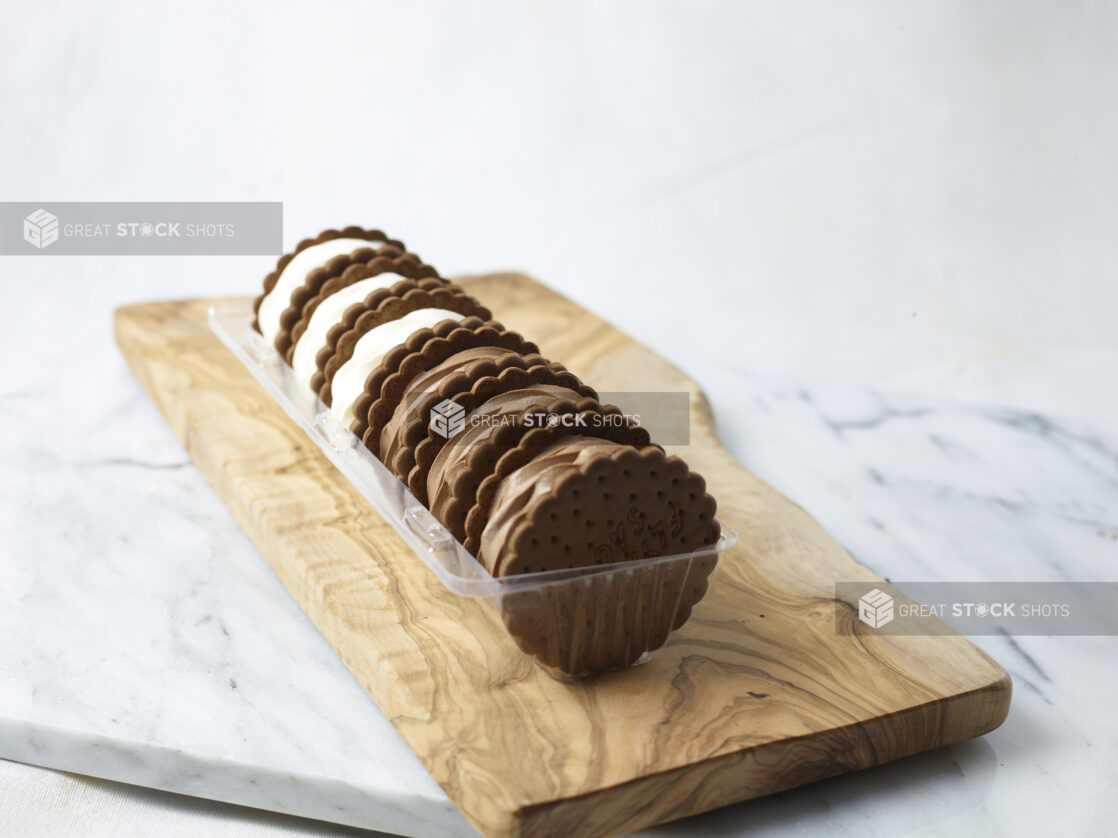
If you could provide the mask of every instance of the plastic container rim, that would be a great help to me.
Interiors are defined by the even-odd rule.
[[[251,299],[233,299],[214,303],[208,310],[208,323],[212,331],[381,516],[395,529],[423,562],[451,592],[468,597],[493,597],[609,574],[689,561],[700,556],[719,555],[737,545],[739,534],[716,517],[721,531],[718,541],[691,552],[606,564],[537,572],[494,578],[361,442],[349,429],[341,426],[318,396],[296,382],[290,366],[264,341],[251,325],[254,315]]]

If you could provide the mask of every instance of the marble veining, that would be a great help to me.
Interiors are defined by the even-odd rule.
[[[62,412],[43,388],[19,387],[0,394],[0,484],[8,501],[0,507],[0,756],[188,794],[415,836],[465,836],[473,833],[293,601],[194,468],[112,348],[104,344],[85,361],[112,397],[88,402],[89,410]],[[722,436],[741,461],[810,510],[862,563],[891,580],[1118,580],[1118,454],[1111,438],[1079,422],[1017,411],[857,391],[771,377],[727,366],[707,368],[699,378],[713,401]],[[978,637],[977,641],[1009,669],[1019,689],[1006,725],[978,741],[657,828],[651,833],[684,835],[797,834],[827,827],[829,834],[860,834],[868,817],[884,832],[893,817],[933,834],[946,834],[961,825],[1024,835],[1059,793],[1068,834],[1097,832],[1111,791],[1099,762],[1114,770],[1118,725],[1104,707],[1118,685],[1113,665],[1116,638]],[[46,370],[80,394],[87,380],[55,360]]]

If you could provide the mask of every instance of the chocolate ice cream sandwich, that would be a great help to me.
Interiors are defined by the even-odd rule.
[[[292,293],[303,284],[309,274],[327,265],[333,258],[351,253],[361,248],[391,248],[397,255],[406,252],[402,241],[390,238],[380,230],[350,226],[341,230],[327,229],[315,237],[302,240],[292,251],[281,256],[274,270],[265,277],[263,292],[254,302],[254,327],[262,336],[267,345],[273,346],[280,329],[280,317],[289,305]]]

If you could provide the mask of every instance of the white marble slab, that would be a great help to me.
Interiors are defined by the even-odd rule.
[[[581,2],[543,10],[540,4],[350,4],[192,3],[8,4],[0,34],[4,197],[22,200],[285,200],[287,245],[327,224],[383,224],[444,270],[526,267],[704,379],[738,455],[806,505],[865,562],[898,580],[969,557],[956,573],[1010,565],[1015,578],[1091,577],[1099,562],[1113,579],[1106,539],[1116,517],[1112,485],[1050,489],[1051,469],[1028,465],[1059,454],[1060,441],[1022,440],[994,459],[950,469],[924,450],[922,424],[902,421],[835,440],[785,417],[792,397],[755,409],[751,381],[711,372],[711,360],[738,357],[757,367],[1088,416],[1118,428],[1117,282],[1118,109],[1109,106],[1118,78],[1115,4],[921,3],[692,4]],[[80,732],[97,723],[108,691],[95,674],[123,619],[133,658],[164,678],[168,631],[154,618],[160,593],[145,576],[70,616],[90,657],[73,658],[59,640],[63,618],[34,597],[58,594],[60,568],[96,591],[96,565],[184,567],[223,585],[236,569],[267,587],[252,550],[192,471],[127,465],[180,463],[182,455],[117,361],[107,330],[112,305],[145,298],[247,293],[268,270],[267,259],[2,258],[0,268],[0,714],[63,702]],[[1032,639],[1020,644],[1039,672],[1004,639],[981,639],[1019,679],[1010,721],[981,742],[728,810],[667,831],[793,835],[1109,834],[1118,811],[1103,782],[1116,774],[1112,701],[1114,640]],[[0,834],[23,837],[49,818],[53,834],[93,835],[93,804],[31,771],[44,793],[18,803],[0,779]],[[251,710],[223,672],[198,671],[198,658],[222,651],[223,633],[210,634],[183,633],[198,651],[177,663],[213,704],[215,722],[251,733],[280,728],[256,692]],[[113,824],[102,835],[168,833],[184,798],[159,808],[121,788],[100,805]],[[238,684],[296,681],[295,663],[238,654]],[[241,820],[209,808],[183,834],[242,834]],[[142,742],[163,734],[143,693],[130,701]],[[183,736],[208,756],[222,752],[191,729]],[[311,638],[289,654],[324,661]],[[274,127],[294,106],[302,110],[288,131]],[[418,32],[429,49],[421,67],[413,60]],[[348,130],[324,133],[343,107]],[[866,456],[891,485],[868,481]],[[396,125],[386,114],[413,113],[414,124]],[[983,494],[1021,504],[1018,516]],[[238,647],[254,635],[236,630],[227,643]],[[905,470],[913,450],[927,472]]]
[[[417,836],[469,835],[470,829],[286,592],[193,467],[107,341],[90,341],[80,326],[41,362],[40,372],[80,400],[98,383],[101,398],[67,411],[44,389],[21,387],[0,392],[0,491],[0,639],[0,756],[192,795]],[[1083,424],[1024,413],[822,387],[725,368],[707,368],[700,377],[711,394],[725,440],[741,459],[816,515],[863,563],[893,580],[1118,579],[1118,457],[1111,442]],[[1118,726],[1102,702],[1118,688],[1113,662],[1118,640],[1105,638],[983,638],[978,641],[1009,669],[1018,688],[1008,723],[985,739],[874,771],[658,828],[660,834],[739,834],[744,830],[792,834],[823,828],[853,836],[868,817],[881,824],[900,817],[932,833],[996,823],[1022,834],[1049,811],[1044,794],[1054,784],[1069,801],[1065,826],[1084,835],[1100,825],[1114,768]],[[69,363],[66,341],[87,348],[79,370]]]
[[[1118,446],[1113,434],[1081,421],[1013,410],[807,384],[722,366],[699,376],[712,398],[722,436],[736,455],[763,477],[802,504],[865,565],[893,581],[1118,581]],[[1112,834],[1117,813],[1112,780],[1118,773],[1118,722],[1112,710],[1118,686],[1118,637],[989,637],[973,638],[1011,672],[1015,692],[1007,722],[985,737],[882,767],[732,807],[654,830],[659,835],[746,836],[992,836]]]
[[[0,495],[0,757],[313,818],[416,836],[463,836],[475,834],[305,616],[193,466],[104,333],[110,313],[98,310],[95,323],[79,322],[38,368],[59,390],[28,387],[0,392]],[[52,393],[72,392],[75,408],[67,408]],[[91,346],[77,365],[67,349]]]

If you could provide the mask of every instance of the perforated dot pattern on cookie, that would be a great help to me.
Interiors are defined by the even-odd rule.
[[[458,467],[456,476],[446,481],[447,485],[438,487],[437,498],[431,496],[432,487],[427,487],[431,513],[460,541],[466,542],[466,519],[476,500],[478,488],[482,481],[493,474],[502,455],[517,446],[521,439],[531,428],[527,427],[522,417],[524,413],[533,412],[560,417],[582,413],[586,415],[582,423],[589,424],[590,414],[603,414],[612,409],[620,416],[620,411],[615,408],[603,406],[594,398],[585,397],[576,400],[577,394],[572,391],[571,398],[556,398],[548,393],[542,393],[537,403],[526,408],[516,407],[508,413],[514,421],[498,421],[486,430],[484,439],[475,440],[468,430],[463,436],[468,443],[454,444],[446,453]],[[649,442],[646,432],[637,444],[643,446]]]
[[[714,502],[700,476],[690,472],[682,461],[652,446],[641,449],[624,448],[595,456],[561,480],[547,496],[533,498],[510,533],[501,555],[487,559],[497,576],[597,565],[609,565],[657,556],[692,553],[715,543],[719,535]],[[659,647],[690,615],[692,607],[706,592],[708,578],[718,561],[713,553],[700,553],[693,558],[664,564],[625,569],[588,578],[584,584],[545,587],[537,597],[513,595],[500,603],[505,624],[521,649],[566,672],[595,671],[626,665],[642,653]]]

